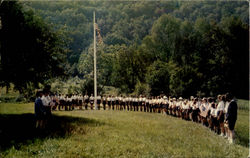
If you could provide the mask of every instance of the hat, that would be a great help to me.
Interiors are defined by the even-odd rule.
[[[180,97],[179,96],[179,100],[182,100],[184,98]]]

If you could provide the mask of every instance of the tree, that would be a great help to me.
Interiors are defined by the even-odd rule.
[[[169,81],[170,79],[168,66],[166,62],[163,62],[158,60],[148,67],[148,68],[146,76],[146,80],[149,85],[151,89],[151,94],[155,96],[160,94],[163,93],[169,95]]]
[[[53,32],[47,24],[45,24],[41,18],[34,15],[33,11],[25,11],[19,3],[15,1],[4,1],[0,7],[0,14],[2,23],[2,27],[0,30],[0,53],[1,57],[0,68],[0,80],[3,85],[8,85],[11,83],[13,83],[15,87],[20,93],[24,93],[25,89],[29,87],[38,87],[39,83],[44,83],[44,81],[52,77],[61,76],[65,75],[64,71],[66,52],[62,38],[64,38],[59,33]]]

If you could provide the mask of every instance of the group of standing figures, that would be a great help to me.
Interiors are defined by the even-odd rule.
[[[160,96],[156,96],[148,97],[141,95],[139,97],[130,95],[132,96],[127,97],[120,95],[122,96],[97,96],[97,109],[100,111],[101,107],[105,110],[115,110],[138,111],[156,113],[161,113],[181,118],[185,120],[190,120],[194,122],[201,123],[222,136],[229,139],[230,143],[233,143],[234,137],[234,128],[237,118],[237,103],[229,93],[224,95],[218,95],[216,99],[211,97],[200,99],[202,98],[196,98],[191,96],[190,99],[184,99],[180,96],[178,99],[162,95]],[[83,95],[65,95],[61,94],[57,95],[52,95],[44,94],[47,96],[41,96],[42,102],[48,107],[52,110],[72,110],[76,109],[83,110],[94,109],[94,96]]]

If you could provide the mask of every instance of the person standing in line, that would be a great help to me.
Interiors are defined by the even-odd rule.
[[[139,95],[138,102],[140,112],[141,110],[142,112],[142,95]]]
[[[115,98],[114,96],[115,104],[115,110],[118,110],[119,104],[119,97],[117,95]]]
[[[97,99],[97,109],[100,110],[101,98],[101,96],[99,94],[96,99]]]
[[[79,103],[79,109],[82,110],[83,102],[84,99],[82,95],[83,94],[79,95],[79,99],[78,97]]]
[[[85,110],[88,110],[89,96],[88,97],[87,92],[84,96],[84,102]]]
[[[129,101],[130,111],[134,110],[133,109],[134,104],[133,100],[133,96],[131,95],[130,94]]]
[[[144,95],[142,99],[142,101],[143,111],[146,112],[146,96]]]
[[[122,103],[123,109],[125,112],[126,108],[126,97],[124,95],[122,98]]]
[[[225,95],[226,99],[224,111],[224,119],[225,117],[224,121],[225,135],[226,138],[228,138],[229,134],[228,124],[226,122],[226,115],[228,111],[228,107],[231,100],[230,101],[228,97],[229,93],[228,93]]]
[[[36,94],[35,107],[34,109],[35,111],[36,124],[35,127],[39,129],[43,129],[44,127],[44,120],[46,116],[46,111],[41,99],[43,95],[43,91],[42,90],[38,90]]]
[[[94,100],[93,94],[91,94],[90,98],[89,101],[90,99],[91,110],[93,110]]]
[[[45,89],[44,88],[43,93],[44,94],[41,99],[42,101],[42,103],[44,107],[46,115],[45,116],[43,123],[43,127],[46,127],[48,125],[49,119],[50,119],[52,114],[51,113],[51,103],[52,101],[49,95],[49,90]]]
[[[226,116],[226,122],[228,125],[229,130],[229,134],[228,138],[230,143],[234,143],[235,135],[234,129],[237,118],[237,107],[238,109],[237,103],[232,94],[227,94],[228,101],[229,100],[230,100],[227,113]]]
[[[118,96],[118,110],[122,110],[123,106],[122,103],[123,103],[122,99],[123,101],[123,96],[121,94],[119,98]]]
[[[217,108],[218,115],[217,119],[219,124],[221,134],[220,135],[220,136],[224,136],[225,135],[224,122],[224,112],[223,114],[225,106],[225,100],[226,102],[225,97],[224,95],[218,95],[218,103],[219,101]]]
[[[102,101],[103,109],[106,110],[107,99],[105,94],[104,96],[103,94]]]
[[[45,107],[47,117],[49,117],[51,114],[51,103],[52,101],[50,96],[49,95],[49,91],[48,90],[44,90],[43,93],[44,94],[41,99],[43,104]]]
[[[111,99],[112,109],[113,111],[115,108],[115,103],[116,101],[114,96],[112,95]]]
[[[111,110],[111,95],[109,95],[107,99],[108,105],[108,109]]]
[[[146,107],[146,112],[150,112],[149,109],[149,97],[146,97],[145,103]]]
[[[125,100],[126,102],[127,111],[131,110],[130,109],[129,106],[129,96],[126,96]]]
[[[139,97],[137,96],[135,96],[135,103],[136,111],[139,111]]]

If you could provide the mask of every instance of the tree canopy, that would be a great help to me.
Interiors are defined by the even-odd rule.
[[[13,1],[3,1],[0,7],[1,24],[2,24],[0,31],[0,53],[1,57],[0,66],[0,81],[1,85],[9,86],[11,82],[15,85],[15,89],[19,90],[22,94],[26,89],[31,88],[38,87],[39,83],[43,83],[48,79],[65,74],[64,68],[65,64],[65,48],[63,40],[63,36],[61,36],[57,33],[51,30],[49,26],[43,21],[41,17],[35,15],[31,10],[27,11],[23,9],[21,5],[17,2]]]

